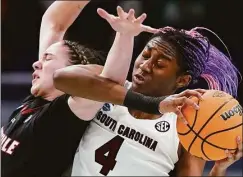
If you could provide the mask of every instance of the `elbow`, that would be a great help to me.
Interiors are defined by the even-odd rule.
[[[89,91],[93,89],[96,90],[98,86],[104,82],[104,80],[99,77],[95,74],[79,66],[70,66],[68,67],[56,70],[53,74],[53,82],[54,86],[56,89],[68,94],[75,96],[84,97]]]
[[[86,85],[88,87],[93,84],[93,75],[89,72],[80,68],[76,66],[70,66],[68,67],[63,68],[56,70],[53,74],[53,83],[55,88],[63,92],[70,94],[76,94],[76,91],[80,89],[82,90]]]

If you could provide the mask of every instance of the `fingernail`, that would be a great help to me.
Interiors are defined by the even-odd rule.
[[[228,148],[226,151],[225,149],[225,153],[228,154],[229,152]]]
[[[196,110],[199,110],[200,107],[196,104],[195,105]]]

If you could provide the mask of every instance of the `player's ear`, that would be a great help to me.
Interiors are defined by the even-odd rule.
[[[192,79],[191,75],[187,74],[182,74],[184,75],[181,75],[177,78],[176,83],[176,85],[177,89],[185,87],[187,87],[190,83]]]

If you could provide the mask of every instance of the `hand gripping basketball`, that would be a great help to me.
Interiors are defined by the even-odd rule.
[[[199,110],[196,110],[190,106],[182,106],[181,111],[188,122],[189,123],[185,126],[182,121],[177,121],[177,131],[180,142],[184,149],[194,156],[201,158],[207,161],[214,161],[223,160],[220,162],[220,169],[226,167],[242,156],[242,146],[240,141],[235,142],[235,137],[238,136],[242,139],[242,108],[238,101],[229,94],[225,92],[217,90],[207,90],[202,96],[204,101],[200,101],[195,97],[190,98],[201,107]],[[225,154],[225,150],[228,150],[228,154]]]
[[[207,91],[203,89],[196,89],[194,90],[186,90],[182,92],[179,94],[175,94],[167,97],[167,98],[160,102],[159,106],[159,110],[162,114],[168,112],[174,112],[186,125],[187,123],[187,122],[182,113],[180,109],[183,105],[187,105],[192,107],[197,110],[199,109],[199,106],[189,98],[192,96],[194,96],[201,100],[202,100],[202,94],[203,94]]]
[[[140,16],[137,18],[136,19],[134,15],[135,11],[132,9],[130,9],[128,13],[124,12],[122,8],[119,5],[117,8],[117,12],[118,16],[113,16],[115,15],[110,14],[103,9],[99,8],[97,10],[97,14],[98,12],[99,16],[106,20],[111,26],[114,30],[122,34],[128,34],[134,36],[136,36],[145,31],[148,32],[152,33],[156,33],[158,30],[149,26],[144,25],[142,24],[145,19],[146,19],[147,15],[144,13]]]
[[[215,163],[215,167],[219,169],[225,170],[230,166],[237,161],[242,158],[243,151],[242,144],[243,143],[239,135],[236,139],[237,147],[237,149],[235,153],[233,153],[228,150],[225,151],[227,158],[220,160],[216,161]]]

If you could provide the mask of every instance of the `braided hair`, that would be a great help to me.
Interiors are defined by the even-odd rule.
[[[159,30],[161,31],[152,36],[151,40],[159,36],[159,41],[165,41],[172,45],[176,49],[178,66],[180,66],[180,73],[187,73],[192,76],[192,80],[189,87],[196,83],[203,78],[207,83],[209,89],[213,89],[225,91],[235,97],[237,96],[237,91],[239,80],[238,75],[239,77],[240,73],[235,66],[231,63],[231,57],[228,57],[225,55],[209,42],[208,38],[207,38],[195,30],[198,28],[195,28],[189,31],[175,29],[171,27],[166,27]],[[157,43],[159,47],[159,42],[157,42]]]
[[[71,65],[83,64],[81,65],[94,64],[103,65],[105,64],[106,54],[103,52],[88,48],[82,45],[81,45],[77,42],[70,41],[68,40],[64,40],[64,45],[68,47],[69,49],[70,61]]]

